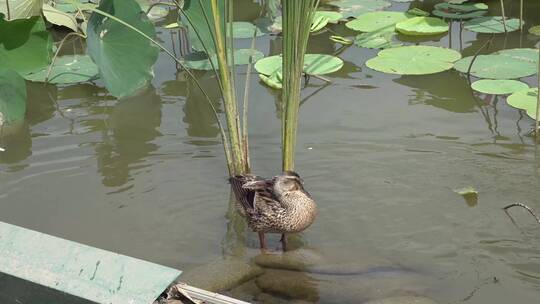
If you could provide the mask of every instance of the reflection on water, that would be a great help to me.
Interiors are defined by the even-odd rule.
[[[103,177],[102,181],[105,186],[112,187],[121,186],[131,180],[130,171],[135,168],[145,168],[144,160],[149,154],[157,150],[158,146],[152,142],[162,134],[158,129],[161,123],[161,101],[154,88],[150,88],[138,95],[120,100],[108,112],[108,116],[104,121],[104,128],[102,132],[102,141],[95,146],[98,164],[98,171]]]
[[[465,76],[453,71],[426,76],[399,76],[382,74],[365,67],[364,63],[377,52],[350,46],[344,48],[328,39],[329,31],[312,37],[309,52],[340,53],[346,64],[341,71],[327,76],[331,84],[311,77],[303,92],[296,163],[310,190],[320,204],[320,217],[303,235],[291,237],[291,248],[336,249],[316,264],[318,270],[270,267],[266,276],[250,281],[247,289],[239,289],[235,295],[264,303],[286,303],[291,296],[313,301],[342,303],[378,297],[390,289],[425,294],[444,304],[466,300],[469,304],[536,303],[540,292],[540,227],[517,209],[513,213],[521,229],[514,228],[500,208],[513,201],[526,202],[538,210],[538,151],[527,134],[533,121],[506,104],[505,97],[496,98],[472,92]],[[246,230],[245,223],[229,209],[229,191],[217,124],[211,108],[196,85],[181,72],[167,56],[160,57],[154,86],[129,99],[114,100],[100,83],[56,86],[29,83],[29,101],[26,122],[0,138],[0,145],[7,150],[0,153],[0,220],[5,221],[186,270],[235,255],[251,265],[258,243],[256,235]],[[261,85],[256,74],[251,75],[250,140],[254,173],[269,176],[279,167],[280,113],[281,92]],[[533,47],[539,39],[526,34],[497,35],[485,53],[508,47]],[[223,115],[217,83],[212,72],[197,72],[198,77],[218,112]],[[362,263],[376,266],[353,277],[319,272],[345,260],[352,262],[338,269],[360,267]],[[465,55],[472,55],[490,36],[463,31],[461,38]],[[279,54],[281,46],[280,37],[258,37],[256,46],[267,54]],[[540,24],[540,1],[526,1],[527,24]],[[466,201],[451,190],[471,185],[480,192],[476,200]],[[236,15],[242,20],[255,19],[256,3],[246,0],[245,12],[240,8]],[[429,11],[435,0],[393,4],[393,8],[418,7]],[[388,257],[390,266],[406,271],[391,273],[374,257]],[[426,44],[449,46],[448,37],[431,37]],[[352,37],[353,33],[341,25],[331,25],[333,32]],[[459,24],[453,24],[453,49],[458,49]],[[516,1],[505,1],[509,15],[517,16]],[[244,68],[238,68],[239,92],[243,92]],[[278,236],[269,236],[270,248],[279,248]],[[162,29],[160,38],[168,43],[170,32]],[[499,1],[488,1],[495,15]],[[249,47],[249,39],[237,41],[240,47]],[[533,86],[537,78],[529,77],[524,80]],[[428,277],[409,276],[420,272]]]

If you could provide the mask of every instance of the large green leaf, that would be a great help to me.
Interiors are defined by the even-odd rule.
[[[404,75],[418,75],[438,73],[452,68],[454,62],[461,58],[461,54],[455,50],[430,46],[405,46],[403,47],[391,48],[380,51],[376,57],[367,61],[366,64],[369,68],[386,73]]]
[[[0,126],[14,122],[19,121],[23,119],[26,111],[26,98],[27,100],[26,84],[23,78],[16,72],[10,69],[0,69]]]
[[[355,45],[366,48],[377,49],[382,49],[394,47],[398,47],[402,45],[401,43],[393,42],[393,37],[397,34],[394,32],[378,31],[376,32],[372,32],[364,33],[357,35],[354,41]]]
[[[68,13],[59,10],[47,4],[43,4],[43,14],[46,20],[51,23],[59,26],[63,26],[71,29],[72,31],[77,32],[78,28],[77,22],[74,16]]]
[[[459,20],[475,18],[481,17],[487,13],[488,6],[483,3],[475,3],[455,4],[444,2],[443,3],[439,3],[434,6],[433,14],[439,17],[450,19],[454,19]]]
[[[498,80],[486,79],[482,79],[472,83],[471,86],[474,90],[485,94],[502,95],[511,94],[515,92],[526,90],[529,88],[527,84],[519,81],[513,80]]]
[[[343,65],[343,61],[339,58],[331,55],[321,54],[306,54],[304,58],[304,67],[303,71],[307,74],[314,75],[319,75],[328,74],[339,70]],[[260,60],[254,66],[259,73],[265,75],[271,75],[282,70],[282,55],[275,55],[273,56],[267,57]]]
[[[96,77],[99,72],[98,68],[88,55],[66,55],[58,57],[55,61],[48,79],[49,83],[60,84],[65,84],[85,82]],[[48,66],[36,72],[24,76],[28,80],[38,82],[45,82],[49,68]]]
[[[139,89],[145,86],[152,77],[152,66],[158,58],[158,48],[137,32],[110,18],[105,17],[94,12],[89,18],[87,30],[88,36],[87,41],[89,54],[98,67],[100,75],[111,94],[117,97],[121,97],[133,94]],[[155,30],[152,24],[141,10],[140,6],[133,0],[102,0],[100,4],[99,9],[108,13],[131,25],[151,37],[155,37]]]
[[[330,4],[339,7],[341,13],[343,14],[344,18],[355,17],[367,12],[382,10],[383,9],[390,6],[391,4],[390,2],[383,0],[336,0],[328,2]]]
[[[536,120],[536,113],[538,94],[538,88],[532,88],[527,90],[521,91],[514,93],[507,98],[507,103],[513,107],[520,109],[526,110],[527,115]]]
[[[183,21],[182,23],[188,25],[190,39],[192,48],[198,51],[204,51],[205,46],[210,54],[215,53],[215,45],[212,38],[215,34],[214,26],[214,22],[211,5],[211,1],[205,0],[185,0],[184,3],[183,10],[187,16],[182,15],[181,17]],[[219,1],[219,5],[218,9],[220,14],[220,23],[224,25],[224,5],[225,1]],[[192,25],[188,22],[188,18],[193,23]],[[224,33],[219,34],[223,37]],[[223,32],[225,30],[222,26]]]
[[[420,16],[401,21],[396,24],[396,30],[401,33],[407,35],[433,35],[445,33],[449,30],[449,24],[443,20],[438,18],[432,17]]]
[[[501,50],[495,53],[500,55],[509,56],[513,58],[522,60],[537,64],[539,59],[539,51],[538,49],[528,48],[513,48],[515,49],[511,49]]]
[[[15,19],[23,19],[35,16],[40,16],[42,7],[44,2],[43,0],[0,0],[0,12],[6,16],[6,19],[14,20]],[[9,1],[10,10],[9,19],[8,17],[6,1]]]
[[[44,21],[41,17],[33,17],[26,19],[20,19],[9,21],[4,20],[3,15],[0,13],[0,64],[2,68],[7,68],[12,69],[23,75],[46,66],[50,63],[52,52],[52,37],[46,29]]]
[[[333,11],[316,11],[314,17],[314,19],[317,19],[319,17],[325,17],[327,18],[329,23],[337,23],[342,19],[344,18],[342,13]]]
[[[528,60],[524,60],[517,57],[513,57],[509,55],[497,54],[492,54],[490,55],[479,55],[474,61],[470,71],[471,75],[481,78],[496,79],[514,79],[529,76],[535,74],[537,71],[537,67],[535,63]],[[468,70],[474,56],[468,56],[456,62],[454,68],[463,73],[467,73]]]
[[[358,18],[348,22],[344,25],[349,28],[356,31],[366,32],[385,31],[395,31],[395,24],[399,22],[407,19],[412,16],[402,12],[394,12],[378,11],[376,12],[370,12],[360,15]]]
[[[481,33],[505,33],[504,27],[503,18],[499,16],[489,16],[487,17],[482,17],[469,20],[464,23],[464,28],[470,31]],[[506,21],[506,30],[509,32],[515,31],[519,29],[519,19],[513,18],[504,20]]]
[[[234,61],[235,65],[245,65],[250,63],[250,56],[251,58],[251,62],[254,63],[264,57],[263,53],[257,50],[247,49],[238,49],[234,51]],[[189,55],[184,58],[186,67],[197,70],[212,70],[212,65],[210,61],[206,55],[199,53],[194,53]],[[216,53],[211,55],[213,66],[218,69],[218,62]]]
[[[256,30],[256,36],[260,36],[264,35],[264,32],[260,29],[257,28],[253,23],[249,22],[240,21],[237,21],[233,22],[233,37],[236,38],[253,38]]]

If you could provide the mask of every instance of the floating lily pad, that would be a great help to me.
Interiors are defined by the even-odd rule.
[[[494,54],[509,56],[513,58],[522,60],[537,64],[539,59],[539,51],[538,49],[528,48],[517,48],[513,49],[508,49],[499,51]]]
[[[471,186],[466,187],[452,190],[463,197],[468,205],[472,207],[476,206],[478,202],[478,192],[475,188]]]
[[[482,79],[472,83],[471,87],[476,91],[487,94],[500,95],[512,94],[512,93],[520,91],[526,90],[530,87],[525,83],[514,80],[502,80]]]
[[[263,74],[259,74],[260,79],[268,86],[274,89],[282,89],[282,75],[281,71],[277,71],[268,76],[267,76]]]
[[[463,13],[471,12],[481,10],[488,10],[488,5],[484,3],[468,3],[458,4],[454,3],[442,2],[443,3],[439,3],[435,4],[434,9],[444,11],[450,11],[454,12]]]
[[[376,57],[367,61],[366,65],[370,68],[381,72],[402,75],[419,75],[436,73],[451,69],[455,61],[461,58],[461,54],[455,50],[438,47],[428,46],[406,46],[402,47],[392,48],[380,51]]]
[[[528,32],[533,35],[538,36],[540,36],[540,25],[535,25],[537,26],[534,26],[528,29]]]
[[[378,32],[364,33],[357,35],[354,42],[357,46],[366,48],[375,49],[382,49],[401,46],[403,44],[399,43],[393,42],[393,37],[396,35],[395,32],[386,32]]]
[[[255,31],[257,31],[256,36],[261,36],[265,34],[253,24],[249,22],[246,22],[236,21],[234,22],[233,23],[233,37],[236,38],[251,38],[255,35]]]
[[[441,19],[433,17],[423,17],[419,16],[396,23],[396,30],[401,33],[407,35],[434,35],[444,33],[448,31],[449,27],[448,23]]]
[[[157,60],[158,50],[152,43],[138,33],[115,21],[93,12],[89,19],[87,29],[88,35],[87,42],[89,55],[99,68],[100,75],[110,93],[117,97],[129,96],[145,86],[153,76],[152,67]],[[155,31],[154,27],[145,14],[141,14],[141,7],[133,0],[101,0],[99,9],[116,17],[133,26],[147,35],[155,38]]]
[[[514,93],[507,98],[507,103],[511,106],[515,108],[521,109],[526,111],[527,115],[533,119],[536,119],[536,111],[538,95],[538,88],[532,88],[527,90],[521,91]]]
[[[78,28],[78,24],[74,16],[68,13],[63,12],[47,4],[43,4],[43,14],[46,20],[51,23],[59,26],[63,26],[68,28],[77,33]]]
[[[411,16],[405,13],[401,12],[396,12],[378,11],[376,12],[369,12],[362,15],[358,16],[358,18],[348,22],[344,25],[349,28],[356,31],[367,32],[381,31],[384,30],[394,32],[396,23],[407,19]]]
[[[532,75],[536,73],[538,67],[532,62],[516,58],[511,56],[498,54],[494,54],[490,55],[480,55],[475,59],[470,72],[474,77],[493,79],[515,79]],[[454,68],[463,73],[467,73],[469,67],[474,56],[468,56],[456,62]]]
[[[353,41],[347,38],[341,36],[333,35],[328,38],[331,40],[331,41],[345,45],[349,45],[353,43]]]
[[[264,54],[257,50],[247,49],[237,49],[234,53],[234,61],[235,65],[244,65],[250,63],[250,56],[252,56],[251,60],[254,63],[264,57]],[[185,60],[185,64],[188,68],[198,70],[212,70],[212,65],[210,61],[206,55],[196,53],[186,56]],[[217,54],[214,54],[210,57],[212,58],[212,62],[217,69],[218,65]]]
[[[489,16],[487,17],[482,17],[473,19],[465,22],[464,24],[464,28],[470,31],[481,33],[504,33],[505,31],[503,23],[503,18],[500,16]],[[519,19],[511,18],[506,20],[506,26],[507,32],[515,31],[519,29]]]
[[[326,26],[329,22],[329,20],[327,17],[323,16],[319,16],[315,18],[314,17],[310,28],[310,32],[316,32],[320,30]]]
[[[26,19],[18,19],[10,21],[5,21],[1,13],[0,16],[0,66],[3,68],[12,69],[21,74],[25,74],[46,66],[50,63],[52,52],[52,37],[46,29],[45,23],[42,17],[33,17]]]
[[[314,20],[315,19],[319,17],[324,17],[328,18],[328,22],[331,23],[337,23],[342,19],[344,18],[342,13],[333,11],[316,11],[314,16]]]
[[[339,7],[341,13],[343,14],[344,18],[356,17],[364,13],[381,10],[391,5],[391,3],[387,1],[383,0],[338,0],[329,2],[329,4]]]
[[[0,126],[14,122],[19,121],[23,119],[26,111],[26,101],[27,97],[26,84],[23,78],[16,72],[10,69],[0,69]]]
[[[407,11],[408,14],[416,16],[429,16],[430,14],[430,13],[418,8],[412,8]]]
[[[7,11],[6,1],[9,1],[10,9],[10,20],[20,19],[24,19],[35,16],[40,16],[42,7],[45,0],[0,0],[0,13],[4,14],[7,17],[8,16]]]
[[[331,55],[321,54],[306,54],[304,58],[304,67],[303,71],[307,74],[314,75],[322,75],[332,73],[342,68],[344,62],[339,58]],[[282,55],[275,55],[273,56],[267,57],[260,60],[256,63],[254,67],[260,74],[271,75],[277,71],[282,71]]]
[[[468,195],[478,194],[478,192],[475,188],[471,186],[467,186],[467,187],[456,189],[454,189],[454,192],[458,193],[458,194],[463,196]]]
[[[481,10],[470,12],[450,12],[442,10],[434,10],[432,11],[433,15],[443,18],[449,19],[460,20],[478,18],[483,16],[488,13],[487,12],[486,10]]]
[[[85,82],[96,77],[99,73],[97,65],[93,62],[89,56],[85,55],[64,55],[66,56],[61,56],[56,59],[48,79],[49,82],[55,84],[65,84]],[[45,82],[49,68],[48,66],[39,71],[23,76],[28,80],[38,82]]]

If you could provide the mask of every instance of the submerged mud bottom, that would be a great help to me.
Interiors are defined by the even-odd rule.
[[[429,276],[372,253],[357,253],[358,260],[335,260],[331,250],[298,249],[283,253],[259,254],[254,250],[251,257],[247,260],[236,258],[221,259],[187,271],[179,278],[182,282],[214,292],[221,292],[231,297],[245,301],[259,303],[288,303],[294,300],[306,303],[359,303],[395,297],[404,297],[409,300],[400,303],[436,303],[426,298],[421,298],[426,294],[427,288],[425,283]],[[395,303],[390,301],[381,303]]]

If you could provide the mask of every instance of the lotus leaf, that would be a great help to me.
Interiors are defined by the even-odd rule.
[[[481,10],[487,10],[489,6],[484,3],[471,3],[459,4],[443,2],[444,3],[439,3],[434,6],[434,9],[444,11],[449,11],[463,13],[471,12]]]
[[[370,33],[363,33],[357,36],[356,37],[354,43],[359,47],[374,49],[382,49],[394,47],[398,47],[402,45],[401,43],[396,43],[392,42],[393,38],[396,34],[393,32],[372,32]]]
[[[407,13],[416,16],[429,16],[430,14],[430,13],[418,8],[412,8],[407,11]]]
[[[347,38],[341,36],[333,35],[328,38],[331,40],[331,41],[345,45],[349,45],[353,43],[353,41]]]
[[[396,23],[408,19],[410,16],[405,13],[401,12],[394,12],[379,11],[375,12],[369,12],[362,15],[358,16],[358,18],[348,22],[344,25],[349,28],[356,31],[366,32],[383,31],[383,30],[388,31],[394,32]]]
[[[487,94],[500,95],[512,94],[512,93],[529,89],[528,85],[522,82],[514,80],[502,80],[482,79],[472,83],[471,87],[476,91]]]
[[[538,36],[540,36],[540,25],[535,25],[537,26],[534,26],[528,29],[528,32],[533,35]]]
[[[505,31],[503,22],[503,18],[499,16],[490,16],[486,17],[481,17],[470,20],[464,23],[464,28],[470,31],[481,33],[504,33]],[[519,29],[519,19],[512,18],[510,19],[506,19],[506,26],[507,32],[515,31]]]
[[[536,64],[529,61],[506,55],[496,54],[490,55],[479,55],[474,61],[470,71],[471,75],[481,78],[496,79],[514,79],[529,76],[535,74],[537,70]],[[455,63],[454,68],[460,72],[467,73],[472,60],[474,56],[469,56],[460,60]]]
[[[50,63],[52,52],[52,37],[46,29],[44,20],[40,17],[33,17],[26,19],[18,19],[10,21],[4,20],[3,15],[0,14],[0,62],[2,68],[12,69],[21,74],[25,74],[46,66]]]
[[[282,89],[282,74],[280,71],[276,71],[269,76],[267,76],[263,74],[259,74],[260,79],[267,85],[272,88],[275,89]]]
[[[433,17],[423,17],[419,16],[396,23],[396,30],[401,33],[407,35],[432,35],[444,33],[448,31],[449,27],[448,23],[441,19]]]
[[[23,78],[16,72],[10,69],[0,69],[0,126],[14,122],[19,121],[23,119],[26,111],[26,98],[27,100],[26,84]]]
[[[343,61],[339,58],[331,55],[319,54],[306,54],[304,58],[304,73],[312,75],[319,75],[328,74],[339,70],[343,65]],[[282,71],[282,55],[274,55],[262,59],[257,62],[254,67],[260,74],[267,75],[271,75],[277,71]]]
[[[329,22],[329,20],[327,17],[323,16],[319,16],[315,18],[314,17],[310,28],[310,32],[316,32],[320,30],[326,26]]]
[[[257,31],[256,36],[261,36],[265,34],[253,24],[249,22],[236,21],[234,22],[233,23],[233,37],[236,38],[251,38],[255,35],[255,31]]]
[[[314,18],[315,19],[320,16],[328,18],[328,22],[331,23],[338,23],[342,18],[343,20],[343,14],[339,13],[341,12],[329,11],[316,11]]]
[[[521,91],[514,93],[507,98],[507,103],[511,106],[515,108],[521,109],[526,111],[527,115],[531,117],[532,119],[536,119],[536,111],[538,95],[538,88],[532,88],[527,90]]]
[[[11,20],[18,19],[24,19],[35,16],[40,16],[42,7],[44,2],[43,0],[0,0],[0,13],[5,15],[7,19]],[[6,1],[9,1],[10,10],[9,19],[8,17],[7,10]]]
[[[250,56],[253,63],[254,63],[264,57],[264,54],[257,50],[247,49],[238,49],[234,51],[234,61],[235,65],[244,65],[250,63]],[[185,65],[189,68],[197,70],[212,70],[212,65],[209,59],[205,55],[198,53],[194,53],[186,56]],[[215,68],[219,67],[218,66],[217,54],[210,55]]]
[[[75,17],[70,14],[61,11],[47,4],[43,4],[43,14],[46,20],[51,23],[59,26],[63,26],[68,28],[75,32],[78,30],[78,25]]]
[[[165,17],[169,14],[169,11],[165,6],[161,5],[155,5],[151,7],[151,5],[155,2],[151,2],[150,0],[135,0],[140,6],[143,12],[147,12],[147,17],[151,20],[157,20],[161,19]]]
[[[110,93],[117,97],[121,97],[131,95],[146,85],[153,76],[152,67],[158,57],[158,49],[152,43],[135,31],[112,19],[94,13],[89,17],[87,30],[88,34],[87,43],[88,53],[99,69],[100,75]],[[155,37],[155,31],[154,27],[145,14],[141,14],[141,7],[133,0],[101,0],[99,9],[110,14],[131,25],[151,37]]]
[[[494,54],[498,54],[512,57],[513,58],[527,61],[535,64],[535,66],[538,61],[539,57],[539,51],[538,49],[528,48],[517,48],[513,49],[508,49],[499,51]]]
[[[391,5],[391,3],[387,1],[383,0],[335,0],[328,3],[330,4],[339,7],[340,11],[343,15],[344,18],[356,17],[364,13],[369,12],[381,10]]]
[[[48,78],[48,82],[55,84],[65,84],[85,82],[96,77],[99,73],[98,68],[88,55],[64,55],[56,58],[50,74]],[[38,82],[45,82],[49,68],[50,67],[45,67],[41,70],[24,76],[27,80]]]
[[[443,18],[458,20],[460,20],[476,18],[484,16],[487,12],[486,10],[480,10],[471,12],[461,13],[454,12],[450,12],[439,10],[433,10],[432,13],[436,16]]]
[[[190,41],[193,49],[199,51],[204,51],[205,46],[209,53],[215,53],[215,48],[212,37],[215,35],[213,20],[208,14],[212,12],[211,1],[191,0],[184,0],[183,12],[188,16],[192,23],[191,25],[182,13],[182,23],[188,26]],[[220,18],[219,23],[224,24],[224,5],[225,1],[218,1],[220,5],[218,8]],[[209,26],[206,20],[204,11],[211,24]],[[199,35],[198,37],[192,28],[196,28]],[[223,37],[224,33],[219,34]]]
[[[405,46],[403,47],[391,48],[380,51],[376,57],[367,61],[366,65],[370,68],[381,72],[402,75],[418,75],[438,73],[452,68],[454,62],[461,58],[461,54],[455,50],[431,46]]]

